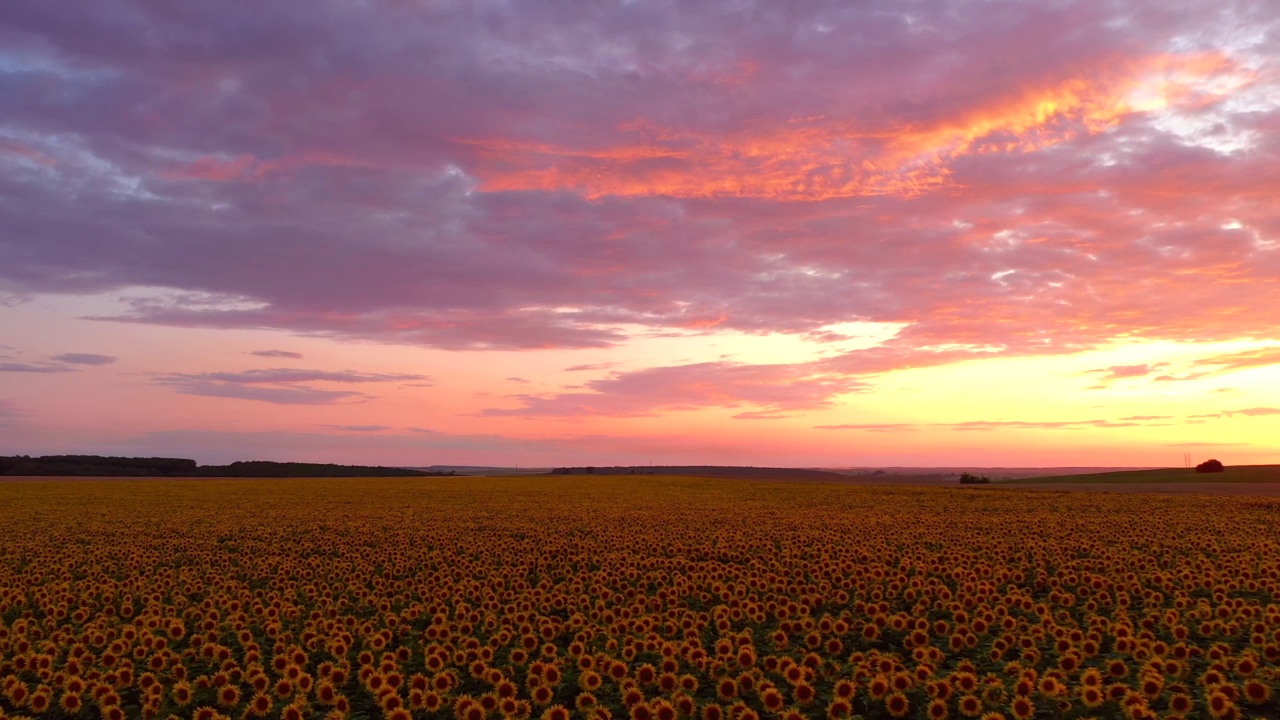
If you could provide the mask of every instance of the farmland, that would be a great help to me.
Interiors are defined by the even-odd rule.
[[[0,483],[0,713],[9,718],[364,719],[797,720],[801,718],[891,718],[1276,717],[1280,654],[1280,501],[1246,497],[1181,497],[736,481],[663,476],[491,478],[34,481]]]
[[[1222,473],[1199,473],[1189,468],[1171,468],[1121,471],[1098,473],[1026,478],[1004,481],[1009,484],[1096,483],[1101,484],[1121,484],[1142,483],[1157,484],[1180,483],[1212,484],[1247,483],[1280,483],[1280,465],[1243,465],[1229,467]]]

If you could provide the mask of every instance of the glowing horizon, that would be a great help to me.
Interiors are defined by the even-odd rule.
[[[217,5],[171,12],[117,0],[72,9],[18,2],[0,15],[0,454],[77,452],[410,465],[722,464],[825,466],[1179,466],[1184,452],[1237,465],[1280,461],[1280,161],[1280,14],[1247,2],[1194,3],[1172,16],[1154,2],[989,3],[980,12],[959,0],[749,11],[715,2],[680,5],[617,3],[587,14],[548,4],[283,2],[270,18]]]

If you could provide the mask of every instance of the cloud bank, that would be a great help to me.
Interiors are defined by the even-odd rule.
[[[850,374],[989,356],[1070,352],[1130,338],[1210,340],[1269,336],[1280,321],[1276,284],[1280,273],[1280,100],[1276,58],[1280,21],[1264,2],[1188,0],[1175,12],[1149,2],[988,3],[977,13],[963,0],[823,2],[767,7],[715,1],[607,5],[589,13],[556,3],[284,1],[269,13],[219,3],[178,7],[125,0],[9,3],[0,15],[0,228],[0,288],[14,293],[85,293],[157,288],[112,320],[188,327],[258,328],[456,349],[600,348],[620,343],[632,332],[704,327],[752,333],[811,333],[833,323],[863,320],[906,325],[885,351],[850,351],[824,371]],[[587,393],[525,400],[521,414],[643,413],[678,401],[600,400]],[[792,396],[741,387],[746,369],[728,368],[737,401],[769,409],[810,408],[840,383],[800,381]],[[309,403],[344,398],[208,378],[173,381],[186,391]],[[700,371],[657,369],[611,381],[615,390],[668,373],[675,384]],[[298,359],[288,351],[266,350],[263,357]]]

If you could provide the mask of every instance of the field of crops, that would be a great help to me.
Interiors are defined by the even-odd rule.
[[[0,483],[0,715],[10,718],[379,719],[796,720],[800,718],[1231,718],[1280,716],[1280,500],[1039,492],[1014,489],[898,488],[621,476],[615,477],[322,480],[41,481]]]
[[[1199,473],[1189,468],[1170,468],[1150,470],[1132,470],[1100,473],[1026,478],[1002,481],[1007,484],[1089,483],[1122,484],[1135,483],[1150,484],[1193,483],[1197,484],[1240,483],[1261,484],[1280,483],[1280,465],[1229,466],[1223,473]]]

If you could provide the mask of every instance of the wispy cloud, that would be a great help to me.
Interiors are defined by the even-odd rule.
[[[815,429],[830,430],[853,430],[875,432],[907,432],[919,430],[922,426],[918,424],[908,423],[849,423],[845,424],[825,425],[814,426]]]
[[[158,376],[155,382],[183,394],[259,401],[286,405],[309,404],[329,404],[351,399],[371,399],[369,395],[357,391],[335,390],[312,387],[309,383],[366,384],[428,380],[427,376],[408,374],[366,373],[351,371],[328,371],[301,369],[277,368],[273,369],[255,369],[235,372],[175,373]]]
[[[303,354],[297,352],[274,349],[266,350],[253,351],[248,354],[266,358],[291,359],[303,359]]]
[[[829,406],[836,396],[864,390],[863,381],[847,376],[820,373],[806,365],[749,365],[724,361],[660,367],[618,373],[586,383],[587,392],[573,392],[546,396],[522,395],[515,397],[522,404],[515,408],[489,408],[481,413],[487,416],[567,417],[608,416],[620,417],[649,415],[662,411],[688,410],[711,407],[734,408],[748,405],[757,409],[745,412],[772,416],[786,410],[810,410]],[[741,419],[762,419],[750,414]]]
[[[51,357],[53,361],[73,365],[100,366],[114,364],[119,359],[113,356],[89,353],[65,353]]]
[[[75,369],[59,363],[19,363],[7,362],[5,363],[0,363],[0,372],[17,373],[57,373],[74,372]]]

